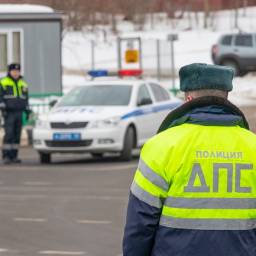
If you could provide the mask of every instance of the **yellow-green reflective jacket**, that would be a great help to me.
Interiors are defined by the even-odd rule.
[[[132,193],[143,201],[153,206],[162,208],[161,225],[176,228],[232,230],[256,228],[256,136],[250,132],[238,126],[229,127],[211,126],[204,126],[192,124],[183,124],[163,132],[149,141],[143,148],[139,164],[132,187]]]
[[[191,107],[192,103],[185,104],[184,108],[190,105],[190,111],[187,110],[170,123],[168,128],[149,140],[142,149],[138,167],[132,184],[124,240],[124,256],[137,255],[168,256],[166,255],[195,256],[216,255],[220,256],[229,255],[235,256],[248,255],[256,255],[256,192],[256,135],[246,129],[247,125],[245,120],[233,105],[223,102],[219,105],[214,105],[214,99],[211,106],[200,106]],[[142,251],[133,251],[136,237],[142,241],[149,241],[151,238],[151,244],[146,246]],[[236,239],[239,240],[239,251],[234,244]],[[210,254],[208,246],[213,246],[214,250]],[[241,235],[235,232],[246,232]],[[211,244],[211,239],[217,239]],[[147,254],[143,254],[150,247]],[[142,242],[140,248],[144,248]],[[220,242],[215,241],[221,238]]]
[[[28,86],[26,82],[21,78],[16,81],[9,76],[7,76],[0,80],[0,101],[5,103],[6,105],[6,110],[17,111],[22,111],[26,109],[28,105]]]

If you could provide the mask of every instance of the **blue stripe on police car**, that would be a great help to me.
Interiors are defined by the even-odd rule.
[[[126,114],[121,117],[122,120],[127,119],[133,117],[149,114],[153,114],[152,113],[164,111],[169,109],[170,110],[171,110],[177,107],[182,104],[179,102],[174,102],[176,103],[167,104],[156,106],[152,106],[145,108],[141,109],[137,109]]]

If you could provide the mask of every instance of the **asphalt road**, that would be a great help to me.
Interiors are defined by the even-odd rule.
[[[29,256],[44,255],[59,255],[116,256],[121,255],[121,245],[129,187],[139,158],[135,157],[133,161],[128,163],[119,162],[116,158],[110,157],[103,160],[93,160],[85,156],[68,156],[56,157],[54,163],[50,165],[39,165],[36,153],[31,149],[23,148],[21,152],[23,163],[18,165],[6,166],[0,165],[0,256],[19,255]]]
[[[54,156],[54,163],[50,165],[39,165],[37,154],[30,148],[23,148],[21,152],[22,164],[9,166],[3,166],[0,162],[0,256],[27,256],[48,255],[53,256],[57,255],[64,256],[82,255],[91,256],[120,256],[124,222],[129,189],[138,160],[138,153],[130,163],[119,162],[117,158],[109,157],[102,160],[94,160],[86,155],[62,156]],[[250,124],[252,130],[256,132],[256,125],[255,106],[242,108]]]

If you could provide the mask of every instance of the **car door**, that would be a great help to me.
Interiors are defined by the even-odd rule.
[[[246,67],[246,69],[250,68],[250,66],[255,66],[256,62],[256,53],[254,44],[255,44],[252,34],[240,34],[235,36],[234,45],[234,54],[238,56],[241,61],[240,63],[241,67]]]
[[[156,83],[150,83],[149,85],[154,97],[155,102],[154,107],[154,111],[155,115],[154,120],[155,120],[154,125],[154,133],[156,133],[162,122],[167,115],[171,110],[170,96],[169,92],[164,89],[163,87]]]
[[[223,36],[220,40],[219,45],[220,43],[220,46],[217,51],[217,54],[216,52],[218,59],[221,56],[229,55],[231,50],[233,47],[232,45],[233,41],[233,36],[231,35],[227,35]]]
[[[137,94],[137,98],[136,102],[137,106],[136,125],[137,129],[137,133],[139,145],[142,145],[147,139],[153,135],[153,130],[152,125],[153,119],[152,117],[154,113],[153,112],[153,100],[147,87],[144,83],[138,88]]]

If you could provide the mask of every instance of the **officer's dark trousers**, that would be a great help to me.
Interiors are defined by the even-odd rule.
[[[5,132],[3,144],[3,149],[2,154],[3,158],[14,159],[18,157],[18,149],[20,142],[21,133],[22,129],[22,112],[12,112],[10,111],[5,114],[4,121],[4,130]]]

